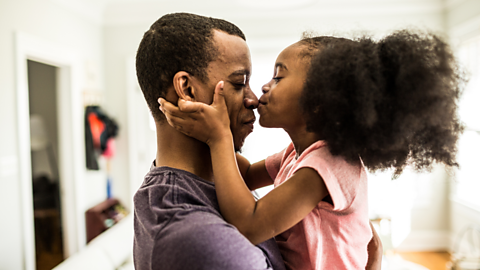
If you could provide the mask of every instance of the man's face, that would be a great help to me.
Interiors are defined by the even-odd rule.
[[[204,101],[210,105],[213,100],[213,91],[216,85],[220,80],[224,81],[224,90],[225,98],[230,120],[230,127],[233,135],[235,150],[239,151],[243,145],[245,139],[253,130],[253,125],[255,121],[255,116],[253,111],[258,105],[258,99],[250,88],[249,82],[251,71],[251,59],[249,49],[246,43],[242,38],[219,31],[214,31],[214,42],[218,52],[217,58],[208,65],[207,72],[208,80]]]

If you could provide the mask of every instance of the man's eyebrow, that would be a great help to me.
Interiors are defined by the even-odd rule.
[[[245,76],[246,74],[247,78],[250,74],[250,71],[249,71],[245,69],[240,69],[242,70],[237,70],[233,72],[227,77],[231,78],[229,77],[241,76]]]
[[[288,69],[285,64],[284,64],[280,62],[279,62],[275,64],[275,68],[276,70],[278,66],[279,67],[283,69],[288,71]]]

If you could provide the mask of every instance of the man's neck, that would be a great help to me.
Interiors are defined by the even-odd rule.
[[[183,170],[190,172],[208,181],[213,182],[213,172],[209,147],[205,144],[193,138],[187,136],[172,128],[166,121],[162,123],[156,123],[157,144],[156,165],[157,167],[166,166]]]

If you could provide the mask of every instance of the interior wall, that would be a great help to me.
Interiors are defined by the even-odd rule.
[[[424,172],[420,173],[408,170],[398,179],[390,181],[391,188],[388,199],[390,204],[395,205],[393,209],[391,217],[392,235],[392,247],[398,250],[413,251],[443,251],[448,249],[449,243],[449,221],[450,211],[448,203],[449,185],[449,175],[443,165],[434,165],[432,172]]]
[[[454,199],[450,200],[450,206],[452,213],[450,220],[451,234],[450,244],[450,248],[452,252],[458,252],[460,249],[465,250],[466,247],[472,254],[477,254],[480,252],[478,244],[478,239],[472,239],[471,229],[477,234],[472,234],[478,236],[480,228],[479,226],[480,222],[480,210],[476,207]]]
[[[478,17],[480,14],[480,2],[475,0],[446,0],[447,6],[445,17],[445,23],[446,27],[450,34],[454,38],[458,38],[469,36],[478,33],[480,30],[478,26]],[[467,28],[472,23],[476,23],[477,27],[472,27],[471,29],[467,29],[463,32],[452,32],[452,31],[462,27]]]
[[[19,170],[25,169],[23,164],[19,164],[17,124],[17,110],[15,62],[15,50],[14,33],[19,32],[26,33],[39,39],[66,47],[78,53],[78,57],[84,61],[92,61],[102,66],[102,30],[99,23],[86,18],[71,10],[47,0],[1,0],[0,5],[0,96],[0,124],[2,131],[0,135],[0,210],[2,214],[2,222],[0,222],[0,259],[0,269],[25,269],[25,259],[23,251],[23,229],[21,192]],[[92,175],[86,174],[85,179],[97,178],[102,179],[101,175]],[[86,194],[78,194],[80,201],[85,201]],[[104,78],[100,68],[97,74],[99,78]],[[73,125],[84,125],[81,120]],[[86,210],[88,205],[80,206]],[[78,82],[83,85],[84,80]],[[75,67],[80,69],[82,73],[82,67]],[[100,85],[104,82],[100,81]]]
[[[279,15],[280,19],[271,18],[272,14],[267,14],[266,17],[243,18],[233,16],[227,19],[236,24],[244,31],[252,54],[253,72],[251,79],[251,88],[259,98],[262,94],[261,87],[272,78],[275,59],[283,49],[299,40],[304,32],[311,35],[330,35],[351,38],[366,35],[381,37],[395,30],[414,26],[423,29],[431,29],[438,32],[444,32],[443,23],[443,16],[441,10],[435,11],[395,13],[391,11],[383,13],[371,14],[359,12],[355,13],[346,10],[335,10],[331,13],[326,12],[316,15],[305,16],[295,15],[300,13],[293,12],[288,16]],[[290,142],[290,138],[283,130],[262,128],[256,121],[254,131],[246,140],[243,153],[251,162],[259,161],[271,154],[279,152]]]
[[[114,8],[106,11],[107,24],[102,28],[101,24],[53,1],[41,0],[3,0],[0,4],[0,80],[1,97],[0,102],[0,125],[5,132],[0,133],[0,203],[3,215],[9,217],[9,222],[1,222],[0,230],[0,254],[9,254],[0,258],[0,265],[6,269],[22,269],[22,239],[21,201],[18,172],[22,167],[18,162],[18,147],[16,123],[16,102],[14,64],[14,31],[29,33],[44,40],[70,47],[79,53],[84,62],[95,63],[99,68],[94,72],[98,80],[97,87],[104,90],[105,110],[120,123],[120,131],[117,142],[117,154],[112,163],[114,187],[113,192],[126,203],[130,202],[128,171],[126,96],[125,91],[126,59],[134,55],[143,34],[153,22],[163,14],[179,10],[175,2],[175,7],[163,2],[163,8],[152,9],[145,13],[139,13],[144,20],[126,24],[115,23]],[[469,10],[477,7],[478,1],[474,0],[459,2],[466,2],[445,15],[442,8],[443,1],[430,1],[439,5],[438,9],[426,9],[420,6],[415,9],[398,10],[373,13],[364,8],[360,10],[351,9],[348,13],[343,7],[328,13],[310,14],[306,16],[294,15],[299,13],[285,11],[280,14],[258,12],[256,17],[243,12],[230,12],[228,16],[221,10],[200,8],[196,9],[185,7],[183,10],[226,19],[235,23],[244,30],[251,48],[255,74],[271,74],[271,71],[257,71],[255,65],[267,70],[281,49],[298,39],[301,33],[306,30],[313,30],[320,34],[350,35],[355,32],[366,30],[380,35],[390,30],[407,26],[422,26],[437,30],[445,30],[445,16],[451,27],[464,17],[460,11],[464,9]],[[85,191],[92,191],[93,196],[79,194],[82,204],[81,208],[86,209],[100,201],[106,175],[96,172],[85,172]],[[270,148],[259,151],[262,157],[272,153],[281,143],[277,143]],[[245,153],[257,148],[249,142],[254,139],[252,134],[247,141]],[[258,92],[262,82],[269,79],[258,77],[253,88]],[[428,215],[419,215],[419,225],[432,217]],[[118,12],[116,15],[126,17],[124,13]],[[434,216],[440,220],[445,217]],[[260,133],[258,126],[255,132]]]
[[[127,206],[128,210],[132,210],[132,200],[129,175],[130,172],[129,155],[137,155],[128,151],[128,129],[127,88],[127,83],[128,79],[131,74],[127,75],[127,70],[134,72],[136,68],[132,67],[128,68],[127,63],[134,65],[134,62],[128,61],[134,56],[144,32],[148,29],[149,25],[137,25],[117,27],[104,27],[105,77],[106,86],[105,99],[109,101],[105,103],[106,110],[117,120],[120,127],[116,142],[117,149],[115,158],[112,161],[112,191],[114,196]],[[143,157],[146,163],[147,171],[155,156]],[[141,135],[151,133],[147,126],[145,130],[134,130],[133,132],[140,133],[139,137],[144,137]],[[152,141],[150,144],[156,154],[156,141]],[[136,75],[134,75],[134,82],[136,84]]]
[[[114,192],[124,201],[130,201],[128,190],[128,166],[127,135],[127,119],[125,107],[127,103],[125,95],[118,93],[125,93],[126,59],[135,55],[139,42],[152,23],[165,14],[175,12],[190,12],[202,15],[222,18],[234,23],[244,31],[252,54],[253,70],[251,86],[257,96],[261,96],[261,86],[271,78],[274,61],[283,48],[299,40],[302,32],[308,31],[323,35],[357,36],[365,32],[379,36],[394,29],[412,26],[429,28],[438,31],[444,31],[442,1],[431,1],[437,8],[423,8],[421,4],[399,11],[385,9],[385,12],[358,6],[365,12],[353,12],[354,9],[345,9],[339,4],[325,7],[325,11],[317,8],[319,12],[304,10],[257,10],[249,12],[248,8],[239,8],[235,10],[226,7],[221,3],[215,7],[202,4],[188,4],[180,9],[176,3],[149,3],[148,7],[135,3],[126,3],[107,7],[105,14],[106,25],[104,29],[104,36],[106,95],[109,102],[106,106],[118,118],[122,128],[118,138],[118,154],[114,161]],[[254,133],[248,138],[244,147],[244,154],[252,161],[259,160],[284,148],[289,139],[282,130],[266,130],[256,125]],[[265,138],[279,137],[280,141],[270,140],[265,142]],[[125,16],[128,11],[128,19],[122,20]],[[156,147],[153,141],[151,147]]]
[[[291,17],[282,14],[280,20],[260,18],[252,18],[244,19],[233,17],[232,21],[245,31],[252,53],[253,64],[252,87],[259,97],[261,93],[261,85],[269,80],[273,73],[273,64],[277,55],[284,48],[299,39],[303,31],[308,31],[318,35],[330,35],[348,37],[357,37],[363,34],[381,37],[397,29],[408,28],[428,29],[446,35],[442,3],[438,2],[438,9],[399,9],[395,11],[386,9],[380,11],[372,6],[359,7],[355,13],[355,8],[345,8],[309,16],[299,15],[295,16],[293,12]],[[380,207],[389,205],[388,214],[392,220],[391,229],[396,229],[395,235],[395,248],[409,250],[433,250],[444,249],[448,248],[449,225],[448,221],[449,213],[446,201],[448,196],[448,177],[443,167],[436,167],[432,173],[420,173],[407,172],[399,179],[391,181],[391,172],[370,174],[372,179],[369,192],[371,213],[371,217],[382,214],[374,212]],[[262,129],[257,123],[255,130],[246,141],[244,153],[250,160],[257,161],[283,149],[290,140],[282,130]],[[263,78],[256,82],[255,73],[262,74]],[[400,194],[397,190],[404,190]],[[402,227],[406,229],[397,229]]]
[[[459,146],[459,157],[461,160],[465,154],[468,160],[464,160],[467,164],[469,168],[467,173],[461,171],[451,178],[450,185],[449,207],[451,210],[451,214],[449,218],[450,226],[450,249],[455,252],[461,239],[462,234],[468,227],[477,226],[477,231],[480,223],[480,200],[477,204],[467,201],[462,198],[461,194],[456,194],[461,181],[462,189],[466,189],[477,193],[480,177],[478,173],[478,153],[480,150],[480,137],[473,131],[467,131],[462,136]],[[474,0],[463,0],[455,1],[451,0],[447,2],[448,8],[446,14],[446,26],[453,44],[458,48],[463,42],[475,37],[480,37],[480,1]],[[462,163],[460,163],[460,170],[462,170]],[[478,128],[478,126],[472,126],[472,128]],[[470,179],[463,179],[468,176]]]
[[[127,119],[125,107],[127,102],[125,94],[126,59],[134,56],[143,34],[155,20],[168,13],[182,11],[226,19],[240,27],[244,32],[252,54],[253,72],[250,85],[257,96],[261,96],[261,86],[269,80],[273,73],[273,63],[282,49],[299,40],[302,32],[309,31],[321,35],[330,35],[352,37],[365,33],[378,37],[397,29],[408,27],[432,30],[441,33],[445,33],[445,15],[442,1],[429,1],[437,8],[425,8],[420,0],[416,7],[413,0],[408,8],[389,9],[385,6],[380,7],[364,6],[345,8],[339,3],[334,7],[326,5],[324,11],[293,11],[263,10],[249,13],[240,8],[234,11],[224,9],[189,5],[178,11],[178,6],[166,3],[151,6],[147,9],[135,4],[107,8],[105,15],[106,21],[104,40],[107,100],[112,101],[107,104],[110,111],[118,117],[123,128],[120,132],[119,138],[118,155],[115,161],[114,179],[116,192],[125,200],[131,200],[127,189],[128,177],[128,151],[123,151],[127,146]],[[391,174],[377,174],[378,179],[370,190],[370,197],[375,198],[371,203],[371,208],[396,203],[400,205],[396,219],[403,219],[402,213],[407,213],[409,222],[407,230],[399,239],[397,246],[402,245],[407,249],[443,249],[447,247],[449,226],[448,222],[449,212],[445,210],[448,188],[445,170],[438,168],[432,173],[404,175],[407,180],[399,180],[392,184]],[[282,130],[261,128],[256,122],[255,130],[247,139],[242,153],[252,162],[260,160],[283,149],[289,143],[289,138]],[[405,191],[404,196],[391,197],[382,201],[386,185],[394,193],[400,183]],[[130,22],[120,21],[120,15],[124,16],[128,9]],[[137,129],[133,132],[146,133],[150,131]],[[429,241],[434,244],[429,245],[421,244]],[[150,147],[156,147],[153,140]]]

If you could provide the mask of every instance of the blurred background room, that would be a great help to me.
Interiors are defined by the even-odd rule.
[[[467,127],[458,144],[459,170],[448,170],[439,165],[430,172],[418,173],[407,169],[398,179],[392,180],[392,172],[369,174],[369,199],[370,217],[382,239],[385,255],[382,269],[480,269],[480,0],[191,0],[0,0],[0,270],[69,269],[133,269],[131,258],[133,230],[132,219],[132,198],[155,157],[156,147],[154,124],[136,80],[134,58],[141,38],[150,25],[164,14],[175,12],[188,12],[225,19],[239,26],[245,33],[252,57],[253,69],[251,87],[259,98],[262,85],[272,78],[274,61],[283,48],[299,40],[304,30],[320,35],[355,37],[364,34],[379,38],[397,29],[410,28],[433,31],[447,39],[469,78],[459,106],[459,114]],[[247,138],[243,153],[252,163],[282,150],[289,142],[289,138],[283,130],[262,128],[256,123],[254,132]],[[272,187],[256,191],[261,197]]]

